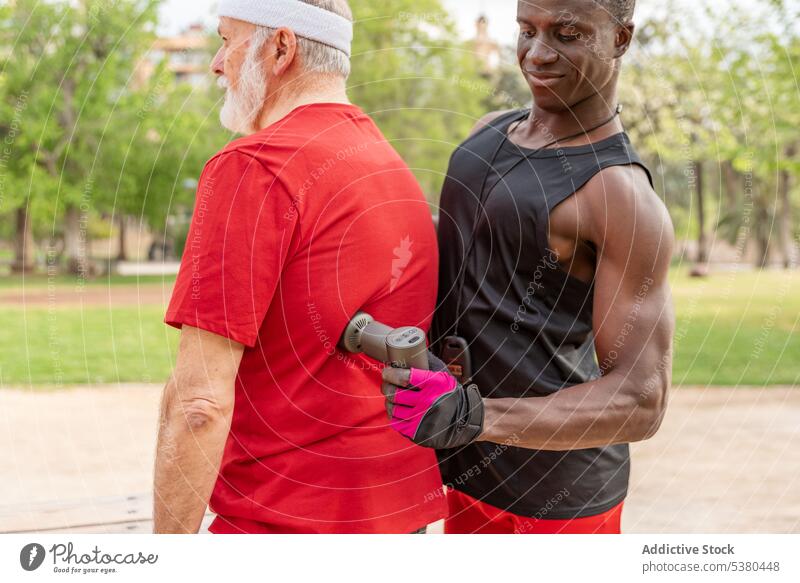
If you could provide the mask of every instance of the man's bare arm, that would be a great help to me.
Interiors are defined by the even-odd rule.
[[[581,193],[585,211],[581,213],[582,236],[596,245],[598,252],[594,297],[594,332],[597,355],[604,376],[594,381],[567,388],[547,397],[516,399],[485,399],[485,428],[481,440],[501,443],[513,438],[517,446],[547,450],[571,450],[639,441],[649,438],[657,431],[663,417],[671,377],[672,341],[674,321],[668,273],[674,238],[672,225],[666,210],[639,170],[632,167],[616,167],[600,172]]]
[[[181,335],[176,367],[163,392],[154,479],[154,533],[195,533],[199,530],[219,469],[225,443],[229,432],[234,404],[235,380],[244,347],[219,335],[184,325]]]

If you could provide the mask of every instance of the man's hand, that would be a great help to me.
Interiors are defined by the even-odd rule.
[[[419,445],[436,449],[445,449],[463,446],[472,442],[482,433],[484,410],[482,399],[475,384],[464,388],[447,372],[442,362],[429,355],[432,370],[384,368],[382,390],[386,398],[386,405],[392,428]]]
[[[218,335],[185,325],[182,330],[177,362],[173,376],[165,387],[162,402],[155,471],[154,498],[154,533],[195,533],[199,530],[218,472],[231,423],[234,401],[234,383],[243,352],[243,346]]]

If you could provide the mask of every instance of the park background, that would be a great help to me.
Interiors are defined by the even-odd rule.
[[[0,7],[0,396],[0,531],[47,529],[146,529],[158,393],[174,362],[177,333],[161,323],[191,215],[196,181],[204,162],[233,136],[218,125],[221,94],[207,68],[218,44],[211,0],[84,0],[66,1],[6,0]],[[800,84],[800,5],[778,0],[639,0],[636,39],[624,65],[620,91],[625,127],[651,170],[675,225],[678,243],[671,275],[677,313],[672,403],[663,428],[654,440],[634,447],[632,491],[625,517],[626,530],[652,532],[800,532],[800,258]],[[516,66],[515,0],[350,0],[356,19],[349,98],[372,116],[415,173],[435,211],[449,156],[480,116],[491,110],[525,107],[530,98]]]

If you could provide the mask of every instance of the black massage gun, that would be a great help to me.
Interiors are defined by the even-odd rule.
[[[339,343],[340,348],[354,354],[363,353],[372,358],[398,368],[413,368],[429,370],[425,332],[416,327],[410,327],[392,328],[375,320],[368,314],[364,312],[358,312],[348,324]]]

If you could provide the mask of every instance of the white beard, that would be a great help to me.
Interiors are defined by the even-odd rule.
[[[236,87],[231,86],[227,78],[223,76],[218,79],[218,86],[226,89],[224,104],[220,112],[220,123],[227,129],[234,132],[244,134],[253,133],[259,129],[255,125],[259,114],[262,110],[267,92],[267,79],[258,55],[261,46],[251,46],[241,66],[240,76]]]

